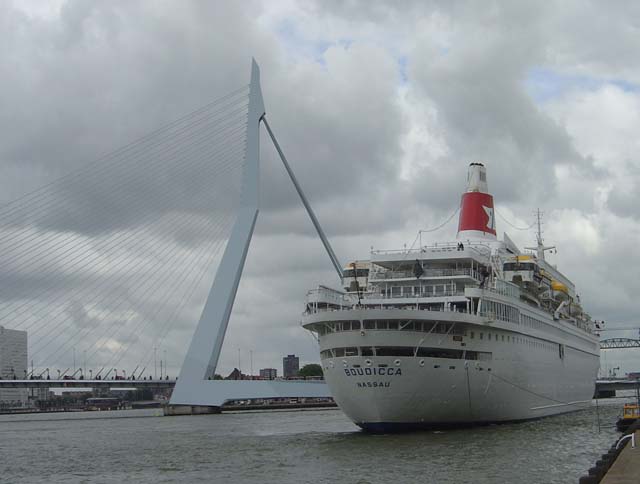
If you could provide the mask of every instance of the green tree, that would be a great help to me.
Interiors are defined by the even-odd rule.
[[[302,377],[323,376],[322,366],[318,364],[307,364],[302,367],[298,372],[298,376]]]

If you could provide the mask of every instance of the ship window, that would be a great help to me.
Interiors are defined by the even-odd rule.
[[[364,356],[373,356],[373,348],[371,347],[361,347],[361,355]]]
[[[398,330],[398,322],[396,321],[389,321],[389,330]]]
[[[358,356],[358,348],[356,347],[349,347],[345,348],[345,356]]]
[[[388,329],[387,321],[385,320],[380,320],[376,321],[376,328],[379,330],[384,330]]]
[[[503,335],[501,335],[501,341],[505,342],[503,341],[505,341],[505,336]]]
[[[463,355],[463,350],[440,348],[424,348],[422,347],[418,349],[417,356],[422,357],[440,358],[444,358],[461,359]]]
[[[474,339],[474,333],[472,330],[470,333],[470,339]]]
[[[440,368],[440,365],[434,365],[434,369],[436,369]]]
[[[414,348],[410,347],[396,347],[391,346],[387,347],[376,347],[376,356],[403,356],[407,357],[414,356]]]
[[[356,320],[357,321],[352,321],[351,324],[352,330],[359,330],[361,325],[360,321]]]
[[[409,322],[402,325],[400,329],[404,331],[414,331],[414,324],[413,322]]]
[[[464,358],[464,359],[469,360],[477,360],[488,361],[492,360],[492,354],[493,353],[489,352],[466,351]]]
[[[483,333],[479,333],[479,339],[481,339],[482,341],[483,337]]]
[[[376,321],[374,320],[365,320],[364,323],[364,328],[367,329],[372,330],[376,329]]]
[[[449,369],[453,369],[453,370],[457,367],[453,366],[449,366]]]
[[[490,340],[491,340],[491,333],[488,333],[487,335],[487,339]]]
[[[335,357],[343,357],[345,354],[344,348],[336,348],[333,350],[335,354]]]

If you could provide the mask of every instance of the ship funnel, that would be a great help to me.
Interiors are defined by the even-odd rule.
[[[496,236],[495,215],[492,195],[488,194],[488,188],[486,176],[486,170],[483,164],[479,163],[471,163],[469,167],[467,181],[467,190],[462,196],[460,210],[458,231],[457,238],[462,240],[473,239],[486,239],[495,240]]]

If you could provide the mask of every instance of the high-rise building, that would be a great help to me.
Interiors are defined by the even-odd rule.
[[[259,375],[261,379],[265,379],[272,380],[277,378],[277,369],[273,368],[265,368],[259,370]]]
[[[284,378],[289,378],[298,376],[299,366],[299,358],[292,354],[283,358],[283,374]]]
[[[27,332],[8,329],[0,325],[0,379],[22,379],[26,378],[27,364]],[[28,402],[28,390],[17,388],[0,388],[0,405],[7,406],[25,406]]]

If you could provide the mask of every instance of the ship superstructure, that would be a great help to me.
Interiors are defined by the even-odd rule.
[[[356,424],[371,431],[522,420],[575,410],[590,404],[599,363],[599,345],[590,316],[584,312],[572,281],[545,260],[546,247],[538,230],[537,245],[524,253],[505,233],[502,241],[497,239],[493,197],[489,194],[485,167],[478,163],[470,164],[466,191],[462,196],[456,241],[399,250],[372,250],[370,259],[349,264],[343,270],[343,291],[321,286],[309,292],[302,325],[317,335],[324,374],[337,403]]]

